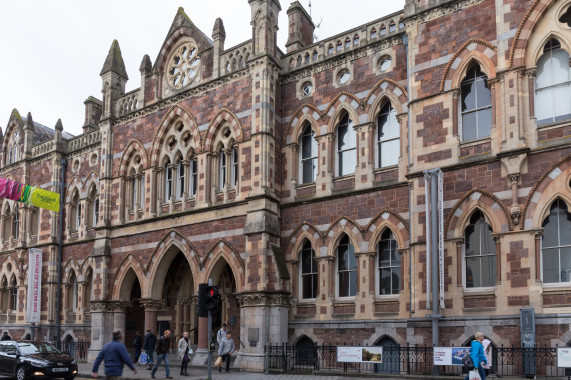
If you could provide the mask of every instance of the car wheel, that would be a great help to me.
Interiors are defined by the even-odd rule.
[[[16,370],[16,380],[26,380],[27,378],[27,376],[25,368],[23,366],[19,366]]]

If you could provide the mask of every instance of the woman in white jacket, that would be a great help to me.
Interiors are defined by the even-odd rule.
[[[189,376],[187,369],[188,363],[190,360],[190,356],[193,352],[190,346],[189,333],[184,331],[183,336],[179,341],[178,346],[178,353],[181,360],[181,364],[180,375],[183,376]]]

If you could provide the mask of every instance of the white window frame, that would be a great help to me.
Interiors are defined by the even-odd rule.
[[[336,168],[336,176],[342,176],[353,175],[358,165],[357,142],[357,134],[354,128],[354,123],[349,113],[346,113],[340,118],[336,128]],[[339,129],[342,125],[341,120],[347,116],[347,139],[350,139],[349,135],[353,134],[355,145],[350,147],[342,149],[339,148],[339,140],[340,136]],[[353,150],[355,157],[355,166],[351,172],[345,173],[341,173],[341,158],[343,154],[348,154]]]
[[[461,142],[469,142],[491,137],[491,134],[486,136],[478,136],[478,113],[487,109],[491,109],[493,119],[493,111],[492,94],[490,89],[490,106],[478,107],[465,111],[462,110],[462,94],[461,90],[463,85],[467,80],[467,79],[468,71],[462,80],[460,84],[460,91],[458,103],[458,121],[459,127],[458,129],[460,134]],[[470,114],[475,112],[476,116],[476,125],[472,127],[476,128],[476,139],[466,140],[464,137],[464,127],[463,118],[465,114]],[[469,65],[468,70],[470,70],[475,64],[479,67],[483,75],[482,80],[487,83],[488,77],[486,73],[481,69],[481,65],[478,63],[473,63]],[[479,77],[472,79],[471,77],[468,81],[474,82],[481,78]]]
[[[185,180],[185,166],[182,161],[182,159],[180,159],[177,164],[177,173],[176,196],[176,200],[180,200],[182,197],[184,192]]]
[[[317,276],[318,281],[317,283],[317,287],[313,292],[316,296],[319,295],[319,264],[316,259],[317,257],[316,252],[313,246],[309,240],[306,240],[303,245],[301,245],[299,253],[300,257],[299,258],[299,278],[298,282],[299,286],[299,297],[300,301],[311,301],[316,299],[316,297],[312,298],[303,298],[303,289],[304,291],[303,284],[303,280],[304,276],[313,276],[313,275]],[[314,258],[316,262],[316,268],[312,268],[316,271],[304,274],[303,271],[303,261],[302,257],[304,250],[305,244],[308,244],[313,252]]]
[[[398,161],[401,153],[400,150],[400,123],[396,119],[396,125],[398,132],[398,137],[383,140],[383,138],[379,139],[379,134],[381,127],[379,124],[379,119],[385,106],[388,104],[389,106],[389,111],[387,114],[387,122],[391,123],[390,117],[393,111],[395,114],[395,120],[396,118],[396,110],[388,100],[381,108],[381,109],[377,115],[375,122],[376,123],[375,134],[375,138],[376,142],[375,147],[375,155],[376,157],[375,162],[376,168],[384,168],[393,166],[398,165]],[[383,144],[387,144],[394,141],[398,141],[399,149],[396,158],[396,162],[389,165],[382,165],[381,159],[382,147]]]
[[[318,153],[319,147],[317,142],[315,138],[315,133],[311,125],[307,125],[302,132],[300,137],[299,152],[299,184],[306,184],[315,183],[319,170]],[[312,174],[312,181],[304,182],[304,161],[314,161],[316,169]],[[312,140],[311,141],[312,146],[311,151],[310,157],[303,157],[303,138],[306,134],[306,130],[309,130],[309,134]],[[314,153],[313,150],[314,146],[316,148]]]
[[[358,287],[359,280],[358,276],[359,262],[358,257],[355,256],[356,266],[354,270],[345,270],[342,272],[356,272],[357,279],[355,285],[356,289],[355,290],[355,295],[341,296],[339,290],[340,285],[339,276],[339,248],[342,238],[340,238],[335,249],[335,290],[336,298],[343,300],[354,300],[358,294]],[[353,247],[353,256],[355,253],[355,249],[349,236],[347,234],[347,238],[349,242],[348,246]]]

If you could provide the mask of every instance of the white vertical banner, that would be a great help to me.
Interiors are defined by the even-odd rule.
[[[430,237],[431,233],[430,228],[430,222],[431,218],[430,211],[430,175],[427,173],[424,174],[425,182],[425,199],[426,215],[425,219],[426,231],[426,287],[427,297],[426,310],[432,310],[431,301],[431,250]]]
[[[41,304],[42,271],[42,249],[30,248],[29,251],[28,276],[27,301],[26,312],[26,322],[31,323],[40,322]]]
[[[443,173],[440,169],[438,172],[438,221],[439,243],[439,290],[440,308],[445,310],[444,293],[444,234],[443,227],[444,223],[443,214]]]

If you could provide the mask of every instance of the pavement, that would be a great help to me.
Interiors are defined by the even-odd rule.
[[[436,380],[463,380],[462,376],[400,376],[390,375],[355,373],[344,375],[323,373],[315,374],[272,374],[266,375],[262,373],[242,372],[231,368],[229,374],[223,373],[218,373],[217,368],[212,368],[212,380],[230,379],[235,380],[315,380],[334,380],[372,378],[387,380],[421,380],[425,379]],[[180,362],[171,362],[170,369],[170,375],[175,380],[203,380],[208,379],[207,374],[207,368],[201,367],[189,367],[189,376],[180,376]],[[146,379],[151,379],[151,371],[146,369],[146,365],[136,364],[137,375],[127,367],[124,368],[122,378],[139,380]],[[92,363],[79,362],[78,365],[78,378],[85,379],[92,379],[91,375]],[[155,375],[158,380],[166,379],[164,363],[161,364]],[[102,364],[99,369],[98,378],[104,379],[104,365]],[[525,380],[521,378],[509,377],[510,380]],[[495,379],[498,378],[494,376],[487,379]]]

